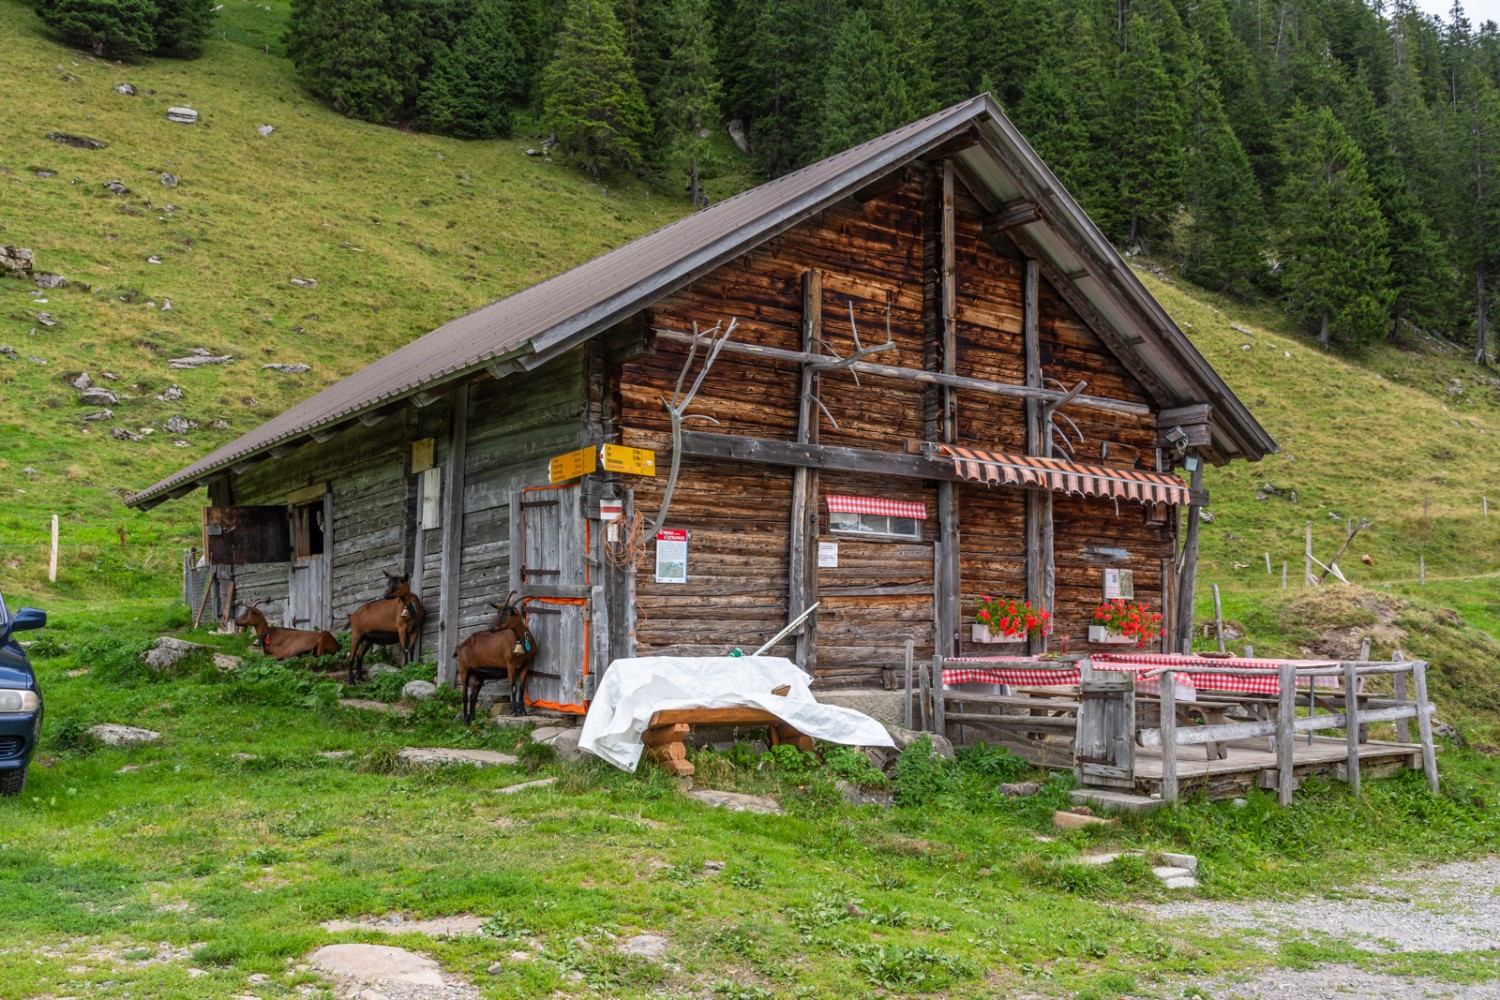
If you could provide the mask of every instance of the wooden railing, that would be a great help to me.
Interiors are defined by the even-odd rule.
[[[1161,705],[1161,727],[1139,729],[1136,742],[1143,747],[1162,749],[1162,799],[1172,801],[1178,797],[1177,748],[1274,735],[1277,758],[1279,802],[1290,804],[1294,785],[1294,735],[1330,729],[1345,730],[1348,746],[1347,779],[1356,796],[1360,790],[1359,747],[1362,729],[1373,723],[1396,722],[1402,729],[1407,720],[1417,719],[1424,770],[1434,793],[1439,788],[1432,731],[1433,708],[1427,697],[1425,661],[1362,662],[1346,661],[1335,666],[1300,668],[1285,662],[1276,669],[1208,667],[1216,675],[1277,678],[1277,713],[1275,719],[1178,728],[1175,703],[1175,674],[1204,672],[1206,667],[1163,667],[1142,676],[1159,678]],[[1315,689],[1316,678],[1332,676],[1343,680],[1342,711],[1296,716],[1296,698],[1299,682]],[[1387,700],[1366,699],[1368,707],[1360,709],[1360,680],[1379,675],[1395,675],[1395,698]],[[1406,675],[1412,677],[1413,701],[1406,700]]]

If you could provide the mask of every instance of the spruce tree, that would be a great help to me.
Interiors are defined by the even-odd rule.
[[[1125,231],[1113,233],[1133,249],[1164,230],[1178,202],[1181,189],[1183,166],[1183,116],[1178,87],[1181,76],[1174,77],[1161,43],[1168,36],[1169,23],[1147,10],[1130,13],[1126,29],[1125,50],[1120,59],[1117,81],[1116,134],[1115,140],[1118,216],[1126,222]]]
[[[928,0],[879,0],[872,13],[872,23],[885,41],[890,54],[891,68],[901,80],[905,99],[904,107],[894,110],[893,116],[905,123],[926,115],[937,109],[933,71],[934,42],[932,36],[933,20]]]
[[[1289,165],[1287,179],[1277,196],[1282,209],[1283,284],[1291,314],[1318,331],[1319,343],[1326,347],[1334,340],[1356,347],[1381,335],[1388,314],[1386,228],[1368,181],[1363,155],[1329,108],[1308,109],[1299,104],[1295,106],[1285,134]]]
[[[398,116],[404,103],[412,67],[411,48],[398,38],[393,19],[378,0],[293,0],[286,43],[289,55],[307,89],[329,101],[335,110],[348,116],[376,122],[390,122]]]
[[[520,96],[522,52],[511,31],[509,8],[500,0],[479,0],[471,15],[462,23],[453,46],[441,46],[421,87],[417,108],[423,125],[432,131],[464,138],[482,139],[510,135],[512,109]]]
[[[180,58],[196,58],[202,54],[204,42],[214,19],[214,0],[154,0],[156,11],[154,26],[155,45],[152,53]]]
[[[596,178],[613,169],[637,170],[643,165],[642,148],[651,131],[650,115],[626,54],[624,34],[608,0],[568,0],[555,43],[554,53],[541,78],[543,116],[564,152],[573,156]]]
[[[904,81],[896,67],[889,46],[863,10],[856,10],[842,23],[829,58],[821,114],[822,129],[821,154],[825,156],[839,152],[907,123],[909,100]]]
[[[700,171],[710,141],[702,133],[717,126],[719,120],[718,101],[720,87],[713,59],[714,50],[708,0],[672,0],[666,12],[664,35],[670,55],[664,65],[655,95],[655,114],[665,165],[677,176],[686,176],[689,198],[696,207],[706,205]]]
[[[69,39],[85,47],[96,56],[126,58],[150,52],[156,47],[155,26],[158,11],[152,0],[43,0],[36,10],[43,21]]]

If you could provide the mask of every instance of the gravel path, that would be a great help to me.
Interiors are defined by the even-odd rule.
[[[1451,954],[1500,948],[1500,857],[1449,864],[1408,873],[1355,889],[1336,899],[1311,898],[1291,902],[1247,903],[1189,901],[1152,907],[1147,911],[1157,920],[1216,929],[1235,928],[1258,931],[1257,939],[1270,950],[1286,939],[1337,939],[1371,953],[1432,952]],[[1396,1000],[1437,997],[1500,999],[1500,981],[1462,986],[1419,977],[1384,976],[1344,965],[1330,965],[1311,970],[1273,970],[1242,979],[1232,977],[1192,984],[1209,991],[1214,1000],[1238,1000],[1263,997],[1297,1000],[1360,997]]]

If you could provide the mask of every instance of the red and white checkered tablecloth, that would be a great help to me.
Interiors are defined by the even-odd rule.
[[[1283,661],[1239,658],[1224,659],[1162,654],[1096,654],[1092,659],[1095,669],[1135,672],[1144,692],[1156,691],[1156,679],[1143,679],[1139,676],[1168,665],[1183,671],[1174,675],[1177,681],[1195,691],[1211,690],[1264,695],[1277,695],[1279,678],[1275,676],[1242,676],[1217,673],[1212,669],[1194,670],[1196,666],[1266,669],[1278,669]],[[973,657],[946,660],[945,663],[962,662],[974,666],[944,667],[943,684],[980,683],[1031,686],[1063,686],[1079,684],[1081,670],[1076,666],[1051,669],[1035,667],[1035,659],[1024,657]],[[1299,678],[1299,686],[1306,687],[1313,681],[1319,686],[1337,686],[1339,678],[1329,677]],[[1300,667],[1337,666],[1333,661],[1299,660],[1289,661]],[[1179,696],[1185,693],[1178,687]]]

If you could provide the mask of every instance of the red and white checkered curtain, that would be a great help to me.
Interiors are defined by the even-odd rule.
[[[959,478],[976,482],[1042,487],[1056,492],[1131,500],[1142,503],[1166,503],[1180,505],[1190,503],[1189,489],[1181,479],[1171,474],[1111,467],[1079,464],[1060,459],[1016,455],[945,445],[942,452],[952,457]]]

